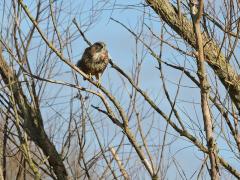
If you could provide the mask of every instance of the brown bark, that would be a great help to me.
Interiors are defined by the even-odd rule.
[[[203,35],[204,55],[208,64],[212,68],[223,84],[228,91],[230,96],[239,112],[240,114],[240,85],[238,75],[231,65],[227,62],[225,56],[220,52],[220,48],[214,40],[207,38],[207,36]],[[183,16],[179,16],[176,8],[167,0],[145,0],[157,14],[177,33],[188,43],[194,48],[196,49],[197,47],[195,36],[192,23],[187,18]]]
[[[15,98],[16,103],[20,111],[20,115],[22,119],[23,128],[31,139],[33,141],[41,148],[46,157],[48,157],[48,161],[58,179],[63,180],[67,179],[67,172],[65,168],[64,164],[54,145],[50,140],[47,135],[44,129],[43,122],[40,110],[36,107],[28,102],[27,98],[23,92],[21,85],[16,76],[8,65],[3,56],[0,48],[0,74],[3,80],[6,85],[12,92]]]
[[[210,87],[207,76],[205,68],[204,52],[202,35],[201,31],[200,22],[202,16],[203,8],[203,0],[199,1],[199,8],[196,13],[197,14],[193,14],[193,9],[195,8],[197,9],[194,4],[191,8],[192,10],[192,16],[195,35],[196,41],[196,48],[198,52],[197,67],[198,65],[198,75],[200,83],[201,101],[201,105],[202,109],[204,126],[206,134],[207,144],[208,148],[208,152],[211,166],[210,172],[212,180],[216,180],[219,179],[218,167],[217,158],[216,142],[214,138],[213,125],[212,121],[211,114],[208,102],[209,100],[209,93]]]

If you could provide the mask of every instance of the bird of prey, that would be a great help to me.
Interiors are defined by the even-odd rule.
[[[77,62],[76,66],[86,74],[90,76],[91,79],[93,75],[94,76],[95,76],[99,84],[100,84],[101,80],[101,78],[100,80],[102,74],[106,68],[109,62],[109,56],[107,48],[105,43],[103,42],[95,42],[94,44],[87,48],[85,50],[83,54],[81,59]]]

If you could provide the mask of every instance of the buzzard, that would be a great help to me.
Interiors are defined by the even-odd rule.
[[[95,76],[98,82],[99,83],[100,83],[100,79],[102,74],[106,68],[109,62],[109,56],[108,51],[104,42],[95,42],[94,44],[87,48],[85,50],[83,54],[81,59],[77,62],[76,66],[86,74],[90,76],[90,78],[93,76]]]

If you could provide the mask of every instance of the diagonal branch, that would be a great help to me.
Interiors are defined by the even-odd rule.
[[[231,65],[227,62],[225,56],[220,52],[220,48],[214,40],[207,38],[207,36],[203,34],[204,55],[208,64],[212,68],[219,78],[224,86],[229,92],[229,94],[240,114],[240,85],[238,75]],[[195,36],[192,23],[184,16],[179,16],[176,8],[167,0],[145,0],[158,15],[180,36],[196,50],[197,46]]]
[[[162,116],[164,120],[168,122],[174,130],[180,134],[180,136],[183,136],[190,140],[195,146],[199,148],[199,150],[200,150],[205,153],[208,153],[208,149],[202,144],[200,140],[199,140],[191,134],[186,130],[183,130],[180,128],[170,119],[168,117],[153,101],[146,93],[137,86],[134,83],[128,75],[118,66],[111,61],[110,62],[110,63],[115,70],[116,70],[127,79],[132,86],[140,93],[152,108]],[[217,157],[222,166],[224,167],[230,172],[237,178],[240,178],[240,173],[224,159],[221,157],[219,156]]]
[[[19,2],[24,11],[33,24],[44,41],[47,45],[60,59],[61,60],[73,69],[79,73],[90,82],[95,86],[102,90],[106,96],[107,96],[117,109],[123,122],[123,129],[130,142],[133,146],[142,162],[152,178],[154,176],[152,168],[148,162],[147,158],[145,157],[144,153],[141,148],[140,149],[136,138],[128,125],[128,120],[129,120],[123,109],[119,103],[113,95],[109,92],[101,85],[100,85],[96,82],[95,82],[82,71],[77,67],[67,60],[60,51],[55,48],[54,44],[48,41],[48,40],[45,35],[41,30],[38,25],[38,24],[34,19],[29,11],[27,6],[24,4],[22,0],[19,0]]]
[[[51,142],[46,133],[43,126],[43,120],[41,114],[41,112],[29,103],[26,96],[23,92],[23,90],[21,84],[22,83],[12,83],[12,81],[16,81],[17,82],[17,76],[11,69],[8,65],[3,56],[0,48],[0,74],[4,82],[7,86],[11,84],[10,90],[12,90],[13,95],[16,101],[16,103],[21,113],[21,117],[23,120],[23,127],[31,139],[41,148],[45,155],[48,159],[49,164],[53,167],[53,170],[58,178],[58,179],[63,180],[67,179],[67,172],[64,165],[60,155],[58,153],[53,143]]]

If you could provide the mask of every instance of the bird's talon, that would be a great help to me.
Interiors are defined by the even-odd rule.
[[[98,89],[101,85],[101,84],[98,80],[97,85]]]
[[[89,79],[92,80],[93,80],[93,78],[91,74],[89,74]]]

